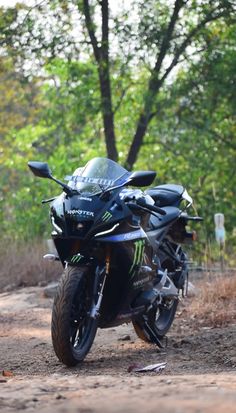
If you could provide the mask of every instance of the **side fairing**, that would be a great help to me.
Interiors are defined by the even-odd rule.
[[[111,260],[111,270],[109,276],[106,281],[101,310],[100,327],[105,328],[114,325],[119,324],[122,317],[124,317],[132,311],[132,304],[140,293],[151,288],[152,286],[152,280],[155,274],[155,272],[147,258],[146,249],[149,248],[146,239],[139,239],[120,243],[115,243],[111,244],[112,251]]]

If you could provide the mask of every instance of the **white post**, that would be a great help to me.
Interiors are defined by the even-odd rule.
[[[219,246],[220,251],[220,255],[221,269],[223,272],[224,268],[224,253],[225,241],[226,237],[224,225],[224,214],[222,213],[217,213],[214,215],[215,227],[215,234],[216,240]]]

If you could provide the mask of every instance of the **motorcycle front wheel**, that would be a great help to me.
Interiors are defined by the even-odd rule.
[[[158,338],[158,339],[162,340],[170,328],[174,320],[174,319],[178,304],[178,300],[174,299],[165,302],[150,310],[145,316],[145,320],[149,326]],[[144,319],[136,319],[132,321],[134,329],[138,337],[144,341],[151,343],[155,341],[153,339],[150,335],[148,331],[145,327]]]
[[[92,301],[92,281],[89,267],[73,267],[67,266],[61,280],[54,300],[52,312],[51,333],[54,350],[59,360],[67,366],[74,366],[83,361],[92,346],[97,330],[97,320],[90,317],[90,313]]]

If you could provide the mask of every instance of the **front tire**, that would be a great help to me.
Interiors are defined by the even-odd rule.
[[[92,301],[92,284],[90,267],[72,267],[68,266],[63,275],[54,300],[52,312],[51,333],[54,350],[59,360],[68,366],[74,366],[83,361],[92,346],[97,329],[97,320],[90,317],[90,312]]]

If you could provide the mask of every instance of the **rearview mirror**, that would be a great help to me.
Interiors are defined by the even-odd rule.
[[[151,185],[151,184],[155,178],[156,174],[156,172],[152,171],[137,171],[132,173],[129,179],[128,185],[132,185],[138,187],[147,186]]]
[[[34,175],[43,178],[47,178],[52,179],[52,174],[50,169],[47,163],[32,161],[33,162],[28,162],[28,165],[30,169]]]

